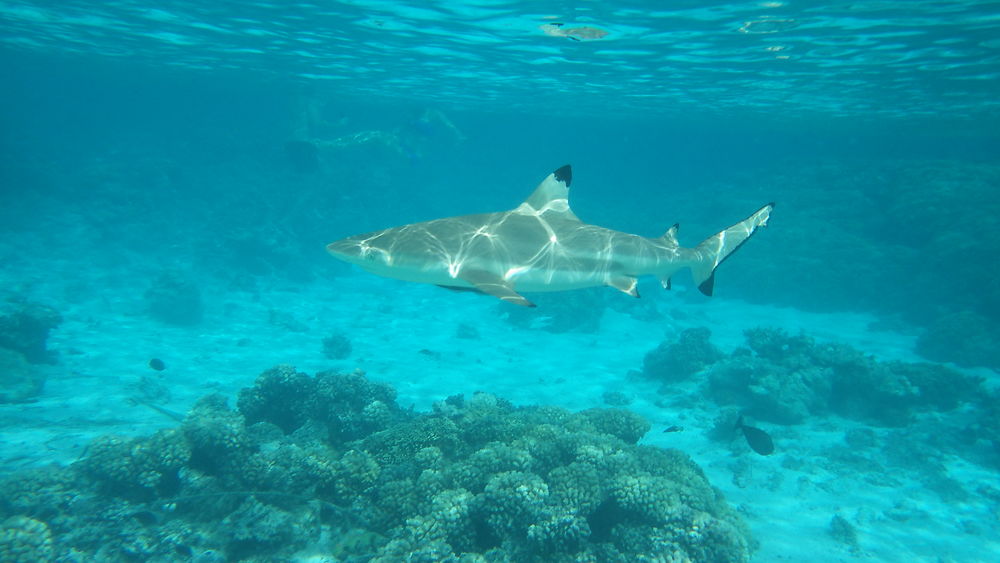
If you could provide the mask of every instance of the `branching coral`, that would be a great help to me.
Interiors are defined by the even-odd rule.
[[[23,516],[12,516],[0,524],[0,561],[12,563],[41,563],[53,561],[55,552],[51,533],[48,526],[43,522]]]
[[[318,373],[315,378],[295,371],[293,366],[281,365],[265,372],[259,376],[254,387],[242,390],[239,395],[238,408],[250,423],[262,421],[273,423],[287,433],[293,432],[310,420],[325,427],[332,442],[339,443],[360,438],[387,427],[394,421],[406,418],[395,402],[395,390],[390,386],[368,381],[362,372],[343,374],[329,371]]]
[[[161,495],[169,495],[176,491],[178,472],[191,459],[191,449],[181,432],[172,429],[161,431],[147,439],[125,439],[107,436],[96,439],[89,447],[89,454],[77,464],[79,470],[101,485],[103,492],[112,495],[145,500]]]

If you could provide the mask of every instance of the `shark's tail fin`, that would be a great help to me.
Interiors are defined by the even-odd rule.
[[[694,248],[695,262],[691,267],[695,283],[703,294],[711,296],[714,288],[714,273],[716,268],[754,234],[758,227],[766,226],[774,203],[769,203],[758,210],[749,217],[706,239]]]

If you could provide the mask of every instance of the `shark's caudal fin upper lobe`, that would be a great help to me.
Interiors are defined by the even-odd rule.
[[[714,287],[714,277],[715,269],[746,242],[756,231],[760,227],[765,227],[775,203],[769,203],[758,210],[749,217],[710,237],[701,242],[694,250],[697,260],[691,268],[695,282],[701,292],[708,296],[712,295]]]

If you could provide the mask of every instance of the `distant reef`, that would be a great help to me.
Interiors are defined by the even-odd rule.
[[[992,322],[989,318],[971,311],[961,311],[942,316],[928,326],[926,330],[917,340],[916,351],[923,356],[934,361],[951,362],[964,367],[983,366],[1000,369],[1000,324]]]
[[[828,451],[829,460],[855,471],[889,473],[891,467],[917,470],[918,477],[941,494],[944,501],[953,502],[964,487],[947,473],[941,456],[950,454],[989,468],[1000,468],[1000,391],[980,377],[940,364],[881,360],[843,343],[821,341],[805,334],[791,334],[772,327],[756,327],[744,331],[746,345],[726,354],[711,344],[709,329],[701,327],[684,330],[677,338],[665,341],[646,355],[642,375],[663,384],[660,393],[674,396],[673,401],[691,403],[708,396],[718,406],[720,414],[709,437],[718,441],[733,443],[735,421],[745,413],[751,420],[786,426],[805,425],[818,420],[845,430],[843,444]],[[676,398],[678,388],[690,389],[691,380],[699,382],[692,394]],[[797,462],[788,457],[782,462],[792,466]]]
[[[235,411],[217,394],[200,399],[181,425],[144,438],[103,437],[90,444],[84,456],[71,466],[30,470],[5,476],[0,483],[0,560],[15,562],[90,560],[143,561],[280,561],[317,556],[339,561],[452,561],[471,562],[630,561],[645,560],[725,562],[749,561],[753,544],[746,525],[684,452],[635,445],[651,425],[638,415],[621,409],[591,409],[576,413],[548,406],[517,407],[492,395],[455,396],[437,404],[431,413],[417,413],[398,407],[392,386],[369,381],[363,374],[326,372],[311,376],[280,365],[260,375],[253,387],[240,392]]]
[[[821,162],[811,166],[787,166],[771,170],[762,193],[783,192],[777,204],[787,212],[775,216],[769,231],[751,248],[741,251],[753,255],[726,265],[727,274],[742,281],[726,284],[726,294],[762,303],[790,305],[808,310],[855,310],[899,318],[929,330],[926,358],[1000,368],[1000,359],[994,350],[1000,349],[1000,284],[994,283],[995,258],[1000,255],[1000,196],[1000,165],[956,160],[871,161]],[[977,317],[976,325],[987,331],[952,346],[954,328],[955,314]],[[711,190],[743,197],[749,185],[761,184],[758,171]],[[985,346],[977,345],[988,336],[992,338]]]
[[[968,375],[940,364],[881,361],[843,343],[818,341],[805,334],[792,335],[778,328],[756,327],[744,331],[746,346],[725,355],[710,342],[710,330],[700,327],[684,330],[675,341],[666,341],[646,355],[642,374],[669,386],[701,371],[705,372],[705,392],[721,406],[735,406],[754,418],[780,424],[800,424],[811,417],[834,414],[882,426],[904,426],[920,413],[951,411],[964,404],[982,405],[989,395],[981,378]]]

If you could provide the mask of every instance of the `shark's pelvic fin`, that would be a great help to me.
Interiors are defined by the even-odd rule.
[[[535,304],[516,292],[511,283],[500,276],[496,274],[482,270],[476,270],[462,269],[457,277],[473,285],[475,289],[481,292],[498,298],[504,301],[518,305],[529,307],[535,307]]]
[[[619,276],[608,279],[608,285],[617,289],[633,297],[639,298],[639,295],[637,289],[637,278],[629,276]]]
[[[674,223],[660,238],[661,243],[671,248],[680,248],[679,242],[677,239],[677,234],[679,227],[679,223]],[[671,281],[670,276],[665,276],[660,278],[660,282],[663,288],[667,290],[671,290]]]
[[[758,228],[766,226],[774,203],[769,203],[758,210],[746,219],[704,240],[694,250],[697,261],[691,268],[695,282],[702,293],[708,296],[712,295],[714,287],[714,275],[715,269],[752,236]]]
[[[569,188],[572,178],[571,165],[565,165],[556,170],[545,178],[536,188],[533,192],[515,211],[520,213],[541,216],[552,213],[557,213],[561,219],[579,221],[579,219],[572,211],[569,204]]]

